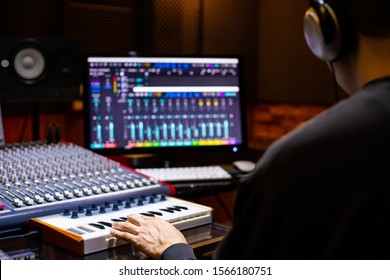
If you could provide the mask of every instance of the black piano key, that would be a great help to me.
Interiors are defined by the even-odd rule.
[[[174,208],[178,208],[184,210],[188,210],[188,207],[177,205],[178,206],[174,206]]]
[[[162,216],[164,215],[160,212],[154,211],[148,211],[148,213],[150,213],[154,215]]]
[[[119,217],[119,219],[124,220],[122,221],[127,221],[127,217]]]
[[[92,223],[88,224],[96,228],[100,229],[104,229],[106,228],[102,225],[94,223]]]
[[[158,210],[164,211],[170,213],[174,213],[174,211],[170,209],[162,208]]]
[[[111,219],[111,221],[118,222],[123,222],[123,220],[122,219],[118,219],[115,218]]]
[[[99,221],[98,223],[108,227],[112,227],[112,223],[107,222],[103,221]]]
[[[153,217],[156,215],[149,213],[140,213],[140,215],[149,216],[149,217]]]

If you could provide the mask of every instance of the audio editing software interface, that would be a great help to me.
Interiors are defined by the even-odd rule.
[[[88,142],[89,148],[96,151],[120,148],[124,149],[141,148],[219,146],[228,146],[234,148],[243,143],[242,112],[240,101],[239,58],[177,57],[111,57],[89,56],[87,60],[88,128],[89,138]]]

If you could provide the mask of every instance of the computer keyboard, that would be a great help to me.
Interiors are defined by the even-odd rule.
[[[214,165],[210,166],[202,166],[180,167],[156,168],[145,168],[135,169],[139,172],[150,176],[162,181],[169,182],[167,183],[193,182],[195,183],[199,181],[219,181],[232,179],[232,175],[228,173],[225,169],[218,165]]]

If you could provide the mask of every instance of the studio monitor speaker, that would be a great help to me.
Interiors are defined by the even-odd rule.
[[[0,38],[0,101],[31,102],[60,101],[70,101],[80,98],[81,66],[82,56],[80,42],[75,40],[59,38]]]

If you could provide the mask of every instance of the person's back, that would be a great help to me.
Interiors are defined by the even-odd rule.
[[[388,169],[390,165],[390,78],[370,85],[363,91],[353,96],[347,102],[342,102],[327,112],[309,122],[272,146],[262,158],[257,170],[246,179],[241,186],[235,205],[234,227],[219,249],[216,258],[243,259],[375,259],[390,258],[390,242],[388,238],[390,231],[390,173]]]
[[[304,34],[309,47],[314,54],[329,65],[339,85],[351,96],[274,143],[258,162],[256,168],[239,186],[235,203],[233,228],[218,248],[215,258],[226,259],[390,259],[390,243],[388,237],[390,233],[390,174],[387,170],[390,165],[390,46],[390,0],[309,0],[310,6],[304,17]],[[155,258],[193,258],[193,254],[180,233],[157,219],[138,218],[127,223],[113,225],[113,235],[127,240]]]

